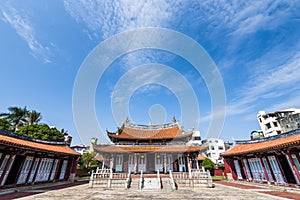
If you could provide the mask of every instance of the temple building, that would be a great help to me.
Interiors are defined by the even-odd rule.
[[[13,187],[21,185],[31,185],[39,183],[54,182],[59,181],[74,180],[78,159],[80,155],[74,151],[64,142],[53,142],[40,140],[15,134],[11,132],[0,129],[0,187],[3,188]]]
[[[96,153],[101,154],[104,160],[101,168],[108,168],[115,172],[126,172],[139,173],[142,171],[145,173],[161,172],[166,173],[170,170],[174,172],[189,172],[193,169],[199,169],[198,157],[199,153],[203,153],[206,147],[194,145],[188,145],[188,142],[192,139],[193,133],[192,131],[185,133],[179,126],[175,118],[172,123],[159,125],[145,125],[133,124],[127,119],[119,129],[115,132],[106,132],[113,144],[108,145],[101,145],[93,144],[93,147]]]
[[[225,170],[232,174],[233,179],[238,180],[243,180],[259,182],[263,182],[282,185],[293,184],[300,185],[300,129],[296,129],[288,132],[266,138],[254,140],[242,141],[237,141],[235,146],[221,155],[224,159]]]

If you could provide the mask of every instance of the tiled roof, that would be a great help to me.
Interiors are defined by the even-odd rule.
[[[103,155],[101,154],[97,154],[93,159],[93,160],[102,161],[104,160]]]
[[[147,129],[138,129],[126,127],[123,128],[118,135],[113,133],[108,133],[109,138],[126,139],[137,139],[141,140],[158,139],[165,139],[180,138],[184,138],[192,135],[192,133],[182,134],[182,130],[177,126],[172,127],[160,129],[155,129],[151,130]]]
[[[35,150],[47,152],[58,153],[63,154],[80,155],[71,149],[67,146],[63,144],[64,145],[58,144],[60,145],[50,144],[45,144],[37,142],[24,140],[22,139],[11,137],[4,135],[0,135],[0,144],[3,145],[13,146],[22,148],[26,149],[30,149]]]
[[[220,155],[224,157],[228,156],[239,155],[250,153],[261,152],[262,152],[274,149],[276,149],[300,144],[300,134],[290,135],[292,136],[283,137],[278,139],[261,142],[245,144],[236,144],[234,147],[227,151],[222,154]]]
[[[95,151],[102,152],[113,152],[117,153],[121,152],[128,153],[139,153],[158,152],[175,152],[179,153],[188,152],[194,152],[199,151],[204,149],[206,147],[200,146],[195,146],[175,145],[168,145],[164,146],[160,145],[161,146],[153,145],[138,145],[134,146],[130,145],[116,145],[100,146],[100,145],[94,147]]]

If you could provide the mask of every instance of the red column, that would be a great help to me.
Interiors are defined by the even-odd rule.
[[[229,173],[231,173],[234,180],[237,180],[237,176],[233,162],[233,158],[226,158],[224,162],[224,166],[227,172],[228,169],[229,171]]]
[[[292,166],[293,169],[295,173],[298,178],[299,182],[300,180],[300,175],[296,166],[289,151],[288,150],[287,154],[291,162]]]
[[[247,180],[249,181],[248,172],[247,174],[246,168],[243,161],[243,158],[240,159],[244,173]]]

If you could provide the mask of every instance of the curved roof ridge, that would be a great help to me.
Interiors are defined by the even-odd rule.
[[[158,130],[162,129],[173,128],[179,125],[177,124],[179,123],[175,122],[165,124],[155,125],[148,125],[136,124],[128,122],[126,122],[125,124],[124,122],[124,127],[129,128],[137,129],[142,130]]]
[[[11,137],[23,140],[30,141],[38,143],[47,144],[62,145],[66,145],[65,141],[49,141],[38,139],[37,139],[27,136],[20,135],[3,129],[0,129],[0,135]]]

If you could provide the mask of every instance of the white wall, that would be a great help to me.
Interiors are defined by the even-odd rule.
[[[216,164],[221,163],[219,162],[223,163],[223,161],[219,159],[221,153],[225,152],[225,148],[224,141],[222,139],[212,138],[208,138],[210,139],[206,139],[204,145],[208,145],[207,154],[208,158],[209,158]]]

